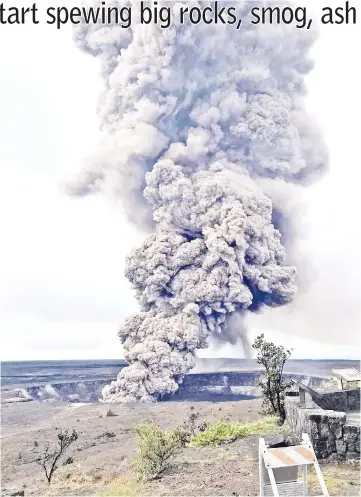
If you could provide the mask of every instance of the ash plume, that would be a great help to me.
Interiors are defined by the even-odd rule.
[[[291,303],[296,293],[296,269],[286,251],[291,254],[295,231],[292,195],[302,186],[312,183],[326,167],[327,155],[318,128],[304,108],[304,77],[312,68],[309,50],[316,37],[315,29],[303,30],[291,25],[253,25],[249,22],[250,10],[256,2],[235,2],[237,15],[243,18],[242,29],[220,24],[181,25],[178,21],[179,2],[157,2],[173,9],[174,21],[168,29],[135,23],[127,31],[116,25],[79,25],[75,33],[76,45],[99,59],[106,87],[98,106],[102,125],[102,148],[68,189],[72,194],[83,195],[102,190],[110,191],[121,198],[129,219],[141,229],[152,231],[139,248],[133,250],[126,260],[126,276],[134,286],[141,311],[124,322],[119,334],[129,366],[119,373],[117,380],[103,390],[104,400],[114,402],[153,401],[175,391],[185,374],[193,367],[196,350],[207,347],[209,337],[235,342],[234,322],[238,320],[243,343],[248,349],[241,318],[248,312],[260,312],[264,306],[277,307]],[[139,3],[133,2],[133,20],[138,18]],[[206,6],[207,2],[186,2],[190,5]]]

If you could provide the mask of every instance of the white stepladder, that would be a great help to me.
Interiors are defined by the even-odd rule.
[[[311,442],[308,434],[302,434],[302,441],[300,445],[286,447],[268,448],[263,438],[259,439],[259,468],[260,496],[273,496],[277,497],[284,496],[307,496],[308,491],[307,476],[307,471],[308,465],[314,465],[322,492],[322,496],[329,496],[328,491]],[[303,467],[303,481],[297,483],[298,469],[299,465]]]

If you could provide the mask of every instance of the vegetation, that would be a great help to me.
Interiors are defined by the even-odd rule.
[[[37,457],[36,462],[43,468],[48,484],[50,484],[52,479],[53,475],[58,468],[58,464],[60,459],[65,453],[71,444],[78,439],[78,435],[76,431],[69,432],[68,430],[60,430],[57,435],[58,443],[56,447],[51,451],[50,451],[48,443],[44,448],[42,454]]]
[[[323,381],[320,385],[320,389],[323,390],[340,390],[341,388],[339,381],[334,377],[332,377],[328,379]],[[359,388],[360,386],[360,382],[356,381],[352,381],[354,382],[350,382],[346,383],[345,387],[346,389],[350,389]]]
[[[151,480],[156,478],[161,475],[170,464],[174,458],[185,445],[188,440],[187,434],[182,428],[177,428],[171,431],[165,431],[153,423],[135,424],[135,430],[138,440],[138,454],[134,464],[135,469],[141,479],[146,480]]]
[[[222,443],[231,442],[241,437],[252,435],[267,435],[279,431],[279,427],[276,417],[266,417],[252,423],[244,424],[229,422],[219,421],[209,427],[204,431],[197,434],[191,441],[192,446],[214,445],[218,445]]]
[[[189,415],[187,420],[183,424],[182,429],[185,433],[188,442],[199,433],[205,431],[208,427],[207,423],[203,422],[200,424],[198,424],[198,420],[200,413],[195,411],[194,406],[191,406]]]
[[[333,378],[330,378],[321,382],[320,387],[321,390],[336,390],[340,389],[339,384],[336,378],[332,377]]]
[[[137,497],[141,495],[141,484],[131,475],[122,475],[111,482],[101,494],[102,497]]]
[[[359,476],[355,470],[355,469],[359,467],[358,464],[352,464],[343,463],[339,464],[322,465],[322,472],[326,486],[331,496],[350,495],[357,496],[355,495],[360,495],[360,481]],[[321,491],[318,478],[313,467],[310,467],[308,477],[309,488],[311,495],[319,495]]]
[[[190,443],[191,446],[195,446],[216,445],[233,441],[240,437],[251,435],[265,435],[278,432],[279,428],[278,418],[269,416],[247,424],[242,424],[234,422],[219,421],[209,427],[204,423],[198,425],[199,414],[192,407],[188,420],[184,423],[182,427],[169,431],[162,430],[160,427],[153,423],[136,424],[134,427],[138,440],[138,452],[137,457],[134,463],[134,468],[140,480],[152,480],[162,475],[183,447]]]
[[[258,382],[258,386],[262,389],[263,401],[262,407],[265,414],[277,415],[282,423],[285,419],[285,412],[284,401],[286,389],[290,387],[291,383],[284,380],[283,375],[284,366],[291,354],[291,350],[285,350],[283,346],[275,346],[273,343],[265,341],[263,333],[254,341],[253,348],[258,352],[257,362],[263,366],[262,377]]]
[[[352,382],[348,382],[346,388],[347,389],[351,389],[360,388],[361,386],[360,382],[358,381],[354,381]]]

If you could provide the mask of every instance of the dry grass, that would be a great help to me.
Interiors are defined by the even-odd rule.
[[[85,471],[79,464],[72,465],[61,467],[55,474],[49,487],[44,481],[44,483],[39,494],[53,496],[62,495],[66,492],[69,495],[76,495],[83,494],[85,489],[92,489],[92,495],[95,489],[97,495],[100,495],[101,490],[112,482],[116,476],[115,474],[110,474],[105,470],[101,468],[97,468],[89,472]]]
[[[136,480],[134,476],[130,474],[120,476],[107,485],[106,489],[99,495],[102,497],[116,497],[120,496],[125,497],[137,497],[141,495],[142,490],[142,486],[140,482]]]
[[[360,467],[359,463],[348,464],[330,465],[321,465],[321,470],[330,496],[360,496]],[[309,495],[320,495],[321,491],[316,473],[312,467],[309,472],[308,478],[309,486]]]
[[[143,495],[156,495],[159,489],[157,482],[151,482],[146,485],[136,479],[135,475],[130,472],[122,475],[109,474],[103,469],[99,468],[88,473],[84,472],[79,465],[72,465],[67,467],[60,468],[53,483],[48,487],[45,482],[38,495],[56,496],[61,495],[97,495],[103,497],[139,497]],[[358,461],[353,463],[331,464],[321,464],[321,469],[330,496],[334,497],[341,496],[361,496],[360,489],[360,465]],[[200,472],[204,471],[208,482],[210,470],[215,472],[214,476],[223,472],[229,465],[230,475],[234,474],[236,478],[239,478],[238,470],[240,465],[234,461],[239,461],[239,454],[229,453],[220,446],[212,448],[201,448],[202,451],[212,450],[213,454],[204,454],[205,458],[200,458],[201,453],[197,453],[193,460],[184,461],[180,466],[180,473],[183,473],[185,466],[190,468],[186,473],[191,480],[195,471]],[[243,454],[242,459],[242,465],[250,479],[248,488],[244,477],[243,483],[247,491],[246,495],[256,495],[253,483],[257,476],[258,466],[256,459],[248,454]],[[309,488],[308,496],[321,495],[321,490],[318,483],[318,479],[313,468],[310,468],[308,476]],[[177,488],[172,488],[172,495],[183,495],[184,486],[177,482]],[[168,479],[163,484],[161,496],[166,494]],[[207,491],[203,488],[199,495],[207,495]],[[219,480],[214,478],[213,483]],[[85,493],[86,489],[90,491]]]

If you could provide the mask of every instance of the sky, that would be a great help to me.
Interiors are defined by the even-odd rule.
[[[138,308],[123,273],[125,255],[142,240],[143,235],[127,223],[116,201],[101,195],[85,198],[70,198],[64,192],[62,184],[77,173],[95,148],[99,135],[96,107],[101,85],[97,62],[76,49],[71,39],[71,29],[68,25],[57,31],[53,26],[0,26],[1,103],[0,118],[0,226],[1,230],[0,259],[0,360],[83,359],[121,358],[123,353],[116,334],[122,320]],[[301,298],[301,307],[292,310],[288,317],[268,318],[269,314],[251,319],[249,325],[251,339],[263,330],[267,338],[294,348],[293,358],[360,358],[358,335],[360,328],[360,276],[359,188],[360,180],[359,137],[360,95],[361,79],[356,51],[361,41],[361,31],[357,25],[320,27],[320,37],[313,50],[315,67],[307,80],[309,91],[307,107],[314,114],[323,130],[330,153],[330,172],[321,182],[309,189],[305,198],[307,203],[306,232],[302,247],[312,265],[312,286]],[[242,357],[242,347],[212,347],[201,356]]]

